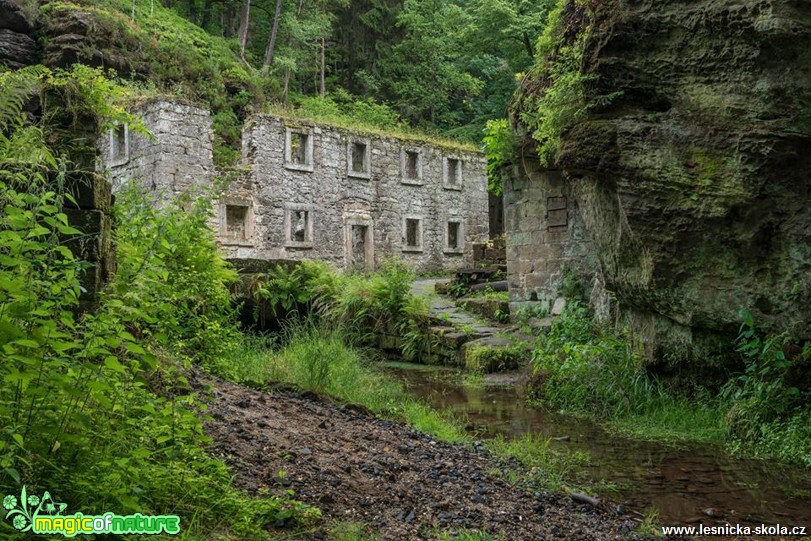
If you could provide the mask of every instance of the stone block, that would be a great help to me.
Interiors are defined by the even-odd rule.
[[[556,298],[552,307],[551,314],[553,316],[557,316],[561,315],[565,311],[566,303],[566,299],[562,297]]]

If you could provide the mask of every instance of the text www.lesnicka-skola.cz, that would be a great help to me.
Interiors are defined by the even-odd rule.
[[[762,524],[758,526],[752,526],[736,524],[713,525],[711,526],[700,524],[696,526],[662,526],[662,533],[665,535],[681,535],[692,536],[696,535],[711,536],[746,536],[750,535],[759,536],[803,536],[808,535],[808,528],[803,526],[786,526],[778,524],[774,525],[768,525]]]

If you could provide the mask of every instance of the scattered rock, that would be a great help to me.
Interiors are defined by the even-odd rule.
[[[566,299],[562,297],[559,297],[555,299],[553,306],[551,310],[551,316],[557,316],[561,315],[565,311],[566,303]]]
[[[219,382],[214,386],[220,394],[211,397],[206,431],[214,440],[216,453],[233,465],[236,485],[254,494],[263,486],[277,487],[278,492],[293,486],[298,499],[322,509],[326,520],[356,521],[371,525],[379,539],[427,539],[424,532],[438,528],[449,531],[464,528],[495,532],[511,541],[526,541],[557,537],[575,541],[640,540],[645,538],[626,534],[635,526],[630,517],[618,517],[611,509],[587,505],[556,493],[537,492],[532,495],[487,473],[498,467],[502,470],[521,467],[515,462],[501,464],[490,456],[479,441],[469,447],[439,442],[404,425],[384,420],[324,401],[295,398],[288,393],[270,392]],[[251,403],[250,409],[237,408],[238,403]],[[323,426],[330,426],[330,437],[325,437]],[[273,430],[259,428],[259,422],[268,424]]]
[[[702,512],[707,516],[711,518],[723,518],[723,512],[715,508],[705,508]]]

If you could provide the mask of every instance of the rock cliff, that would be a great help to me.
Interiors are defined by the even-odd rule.
[[[587,112],[563,131],[556,162],[576,199],[578,210],[600,263],[599,272],[633,326],[657,346],[651,358],[668,361],[674,367],[689,359],[704,363],[730,349],[740,323],[739,309],[751,311],[757,324],[769,332],[789,331],[797,340],[811,340],[811,210],[808,203],[811,184],[811,4],[805,0],[599,0],[576,3],[572,0],[564,11],[563,43],[583,39],[580,72],[586,75]],[[534,96],[544,95],[544,69],[529,79],[517,101],[518,112],[527,112]]]

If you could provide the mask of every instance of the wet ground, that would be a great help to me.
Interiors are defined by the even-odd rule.
[[[608,481],[619,485],[619,491],[607,494],[608,498],[640,511],[655,507],[663,525],[684,525],[701,522],[705,525],[731,523],[758,525],[763,523],[811,527],[811,477],[804,471],[778,466],[770,462],[735,459],[715,446],[695,445],[680,448],[661,444],[635,441],[613,436],[595,424],[579,419],[547,413],[527,406],[512,386],[467,387],[449,373],[399,367],[387,369],[407,382],[412,393],[424,399],[436,408],[450,410],[467,418],[468,423],[484,437],[497,434],[512,437],[528,433],[537,433],[566,440],[553,442],[559,447],[588,453],[592,461],[586,472],[592,479]]]
[[[213,379],[206,433],[214,439],[214,453],[232,466],[236,485],[254,494],[265,488],[274,494],[293,489],[296,498],[323,510],[325,521],[311,530],[296,535],[296,539],[326,539],[328,535],[323,528],[336,521],[362,522],[374,532],[374,540],[437,540],[442,532],[458,532],[461,528],[482,530],[508,541],[568,540],[573,541],[641,541],[648,539],[633,532],[638,523],[631,515],[608,508],[578,503],[566,495],[544,491],[524,491],[510,485],[492,473],[498,462],[481,446],[455,445],[435,441],[403,424],[379,419],[357,406],[339,406],[310,393],[299,393],[286,390],[261,391]]]

